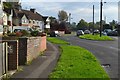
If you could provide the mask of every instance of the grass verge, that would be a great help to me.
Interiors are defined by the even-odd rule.
[[[62,53],[57,65],[53,72],[49,75],[49,78],[52,78],[50,79],[55,78],[97,78],[95,79],[99,78],[101,80],[101,79],[105,80],[109,80],[109,76],[107,74],[101,66],[99,62],[97,60],[94,55],[85,49],[77,46],[62,45],[61,47],[62,51]]]
[[[109,41],[107,40],[112,41],[113,39],[112,38],[108,36],[103,36],[103,34],[101,38],[99,35],[86,34],[84,35],[78,36],[83,39],[93,40],[104,41]]]
[[[58,44],[69,44],[69,42],[63,41],[65,40],[58,39],[54,37],[48,37],[47,40],[53,43]]]

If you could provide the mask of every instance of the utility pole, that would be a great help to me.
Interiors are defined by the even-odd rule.
[[[69,25],[71,21],[71,13],[69,13]]]
[[[93,36],[94,34],[94,4],[93,6]]]
[[[102,35],[102,7],[103,5],[102,0],[101,0],[100,5],[100,38]]]

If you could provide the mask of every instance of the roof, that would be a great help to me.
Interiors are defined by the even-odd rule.
[[[11,14],[11,9],[9,8],[5,8],[2,10],[8,14]]]
[[[13,9],[13,17],[15,17],[22,18],[24,15],[28,18],[26,14],[22,11],[21,10]]]
[[[22,10],[24,14],[25,13],[28,17],[29,19],[36,20],[43,21],[42,15],[40,15],[40,14],[36,12],[34,13],[31,11],[26,10]]]
[[[12,16],[21,18],[25,15],[28,19],[34,20],[43,21],[42,15],[40,15],[40,14],[36,12],[36,13],[31,12],[33,11],[23,10],[24,9],[20,10],[14,9],[14,15]]]

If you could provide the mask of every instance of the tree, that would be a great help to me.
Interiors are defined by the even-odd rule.
[[[88,29],[88,25],[89,26],[87,22],[85,20],[81,19],[77,25],[77,29],[82,29],[83,30]]]
[[[70,26],[71,30],[77,30],[76,25],[76,23],[74,22],[72,22],[71,27]]]
[[[110,27],[111,25],[113,30],[117,24],[117,21],[113,20],[111,20],[113,21],[109,23],[110,25]]]
[[[49,17],[51,23],[55,23],[57,21],[56,18],[51,16],[52,17]]]
[[[62,10],[60,11],[59,11],[58,15],[59,21],[67,21],[68,20],[68,16],[66,11]]]

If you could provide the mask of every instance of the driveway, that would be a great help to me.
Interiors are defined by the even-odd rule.
[[[71,45],[75,45],[80,46],[87,49],[88,50],[93,53],[100,62],[102,64],[103,64],[107,65],[108,63],[108,66],[104,66],[104,68],[108,74],[109,74],[110,78],[118,78],[118,52],[120,49],[118,49],[118,40],[119,39],[115,38],[114,37],[115,41],[93,41],[89,40],[81,39],[73,35],[74,36],[63,36],[58,38],[60,38],[67,41],[71,43]]]

